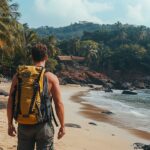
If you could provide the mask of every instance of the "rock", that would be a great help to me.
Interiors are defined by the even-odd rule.
[[[83,68],[75,69],[74,67],[70,66],[67,67],[69,68],[65,70],[61,70],[61,71],[57,73],[58,78],[60,79],[60,83],[62,84],[66,83],[75,84],[90,84],[91,88],[92,88],[91,84],[100,85],[102,85],[106,87],[112,87],[113,81],[108,78],[105,74],[98,72],[86,70],[82,69]],[[107,84],[108,82],[108,86]]]
[[[146,85],[146,89],[150,89],[150,85]]]
[[[123,94],[136,95],[137,95],[137,93],[133,91],[127,90],[125,90],[121,93]]]
[[[106,80],[105,85],[106,88],[110,88],[110,89],[114,88],[115,82],[112,80]]]
[[[90,84],[88,84],[88,87],[93,88],[94,88],[94,85]]]
[[[9,96],[8,92],[4,92],[6,91],[0,89],[0,95]]]
[[[122,84],[121,82],[117,81],[116,81],[114,85],[114,88],[117,89],[123,89]]]
[[[140,143],[134,143],[133,146],[134,144],[134,149],[141,149],[146,150],[150,150],[150,145],[148,145]]]
[[[114,91],[110,88],[106,88],[105,91],[106,92],[112,92]]]
[[[137,79],[134,83],[134,86],[141,89],[145,89],[146,87],[145,83],[141,81],[137,81]]]
[[[146,76],[145,79],[146,81],[150,81],[150,76]]]
[[[98,91],[102,91],[104,89],[100,87],[94,87],[96,88],[92,88],[91,90]]]
[[[97,126],[97,124],[93,122],[89,122],[90,126],[91,125]]]
[[[65,126],[68,127],[77,128],[81,128],[81,126],[76,124],[70,123],[66,123]]]
[[[101,113],[109,115],[115,114],[113,112],[109,111],[102,111]]]
[[[114,85],[114,87],[115,89],[126,90],[134,89],[134,85],[133,84],[129,82],[125,82],[117,81]]]
[[[102,91],[104,89],[102,85],[93,85],[93,88],[90,90],[98,91]]]
[[[127,82],[123,82],[125,83],[122,83],[122,88],[126,90],[129,89],[131,89],[132,86],[131,83]]]

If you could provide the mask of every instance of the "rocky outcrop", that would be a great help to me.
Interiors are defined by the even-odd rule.
[[[112,88],[114,83],[115,82],[110,79],[105,75],[104,74],[92,71],[88,71],[76,70],[70,70],[68,71],[62,71],[57,74],[58,78],[59,77],[61,85],[62,84],[80,84],[82,85],[87,84],[91,85],[90,84],[102,85],[104,87]]]
[[[133,84],[136,88],[145,89],[146,87],[146,83],[145,85],[144,81],[140,81],[136,80]]]
[[[127,90],[125,90],[121,93],[123,94],[136,95],[137,95],[137,93],[133,91]]]
[[[92,71],[82,68],[74,69],[73,67],[68,67],[66,70],[58,72],[57,75],[59,78],[61,84],[76,84],[85,85],[89,85],[91,86],[93,84],[98,85],[102,85],[104,90],[107,92],[112,92],[111,89],[131,90],[150,88],[150,76],[146,76],[144,78],[141,74],[141,77],[139,74],[136,76],[134,75],[135,78],[131,77],[133,76],[126,78],[126,79],[121,76],[117,78],[112,78],[115,80],[113,80],[106,75],[106,74],[94,71]],[[128,76],[127,73],[126,76]]]

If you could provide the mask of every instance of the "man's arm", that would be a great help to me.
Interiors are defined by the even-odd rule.
[[[62,100],[60,87],[58,78],[53,74],[52,73],[48,73],[48,75],[49,83],[52,84],[51,91],[53,98],[55,106],[56,113],[58,117],[59,121],[61,125],[58,135],[58,139],[60,139],[65,133],[64,118],[64,106]]]
[[[13,110],[13,93],[17,84],[17,78],[15,74],[14,77],[13,77],[11,86],[9,95],[7,107],[7,111],[8,125],[8,134],[11,136],[15,136],[14,132],[15,133],[16,133],[15,126],[14,128],[13,121],[13,113],[12,115],[13,111],[12,108]]]

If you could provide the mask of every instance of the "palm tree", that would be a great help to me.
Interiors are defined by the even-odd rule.
[[[17,31],[18,28],[17,28],[19,24],[17,20],[20,15],[17,11],[18,9],[18,5],[16,3],[12,3],[12,1],[10,0],[1,0],[0,9],[0,51],[1,55],[0,60],[1,64],[5,66],[5,65],[9,67],[12,62],[14,55],[14,51],[17,44],[19,44],[18,39],[19,39],[18,36],[19,35]]]
[[[6,44],[4,45],[7,45],[7,47],[11,47],[13,43],[12,40],[13,40],[14,24],[18,23],[17,22],[17,18],[21,15],[17,12],[18,6],[16,3],[9,4],[9,1],[7,0],[1,0],[0,11],[0,41],[4,41],[2,42]]]

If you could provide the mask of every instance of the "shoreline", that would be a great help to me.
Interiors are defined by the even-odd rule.
[[[133,144],[136,143],[140,143],[149,144],[149,141],[143,139],[138,137],[133,134],[131,134],[127,131],[126,130],[105,122],[100,121],[96,121],[93,119],[88,118],[84,116],[80,112],[83,108],[82,102],[80,98],[73,99],[77,102],[73,102],[72,97],[76,95],[83,93],[81,92],[86,92],[91,88],[87,87],[84,87],[72,85],[67,85],[65,86],[61,86],[62,95],[63,101],[65,108],[65,123],[68,124],[76,124],[82,127],[80,128],[66,127],[66,135],[60,140],[57,139],[57,135],[59,128],[55,128],[55,136],[54,141],[55,149],[58,150],[92,150],[90,149],[98,150],[102,149],[103,150],[134,150],[134,148]],[[6,108],[0,106],[0,147],[4,150],[16,150],[17,144],[17,138],[15,137],[9,137],[7,134],[7,125]],[[0,88],[3,88],[7,93],[10,87],[10,83],[8,84],[4,83],[6,84],[0,84]],[[6,105],[7,101],[7,97],[5,98],[1,96],[0,95],[0,100],[4,102]],[[88,123],[93,122],[97,124],[96,126]],[[92,107],[92,111],[96,111],[97,109]],[[85,109],[87,111],[90,106],[88,104],[88,108]],[[108,118],[103,118],[106,119]]]
[[[118,127],[126,130],[132,134],[136,135],[138,137],[142,138],[146,140],[150,140],[150,132],[140,130],[132,128],[130,128],[118,122],[117,121],[115,118],[113,118],[111,114],[107,114],[103,112],[110,112],[109,110],[102,107],[98,107],[93,104],[88,103],[88,101],[87,101],[83,98],[81,97],[84,96],[91,90],[89,88],[89,90],[82,92],[80,92],[72,96],[71,95],[71,100],[76,103],[80,103],[81,106],[82,104],[82,106],[79,111],[79,115],[80,114],[87,118],[92,119],[96,121],[108,123]]]

